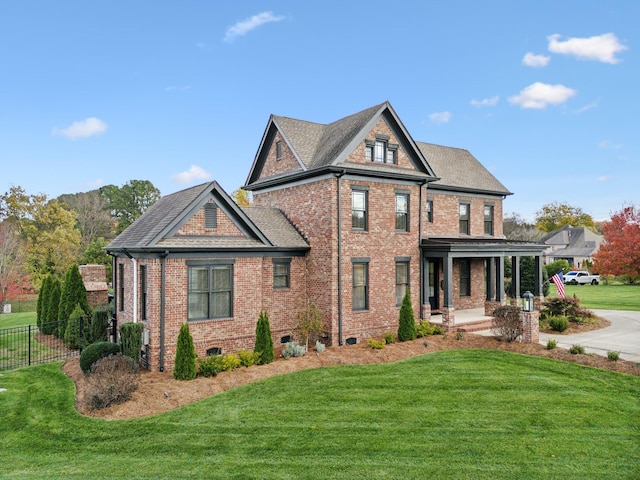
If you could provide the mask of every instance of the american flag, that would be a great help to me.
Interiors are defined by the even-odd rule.
[[[556,285],[558,294],[563,298],[565,298],[564,281],[562,273],[562,271],[561,271],[557,273],[550,279]]]

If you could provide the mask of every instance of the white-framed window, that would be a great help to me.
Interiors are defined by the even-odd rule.
[[[459,233],[465,235],[470,235],[470,204],[467,202],[461,202],[459,205]]]
[[[494,236],[494,206],[491,204],[484,204],[484,231],[485,235],[489,235]]]
[[[352,192],[352,229],[355,230],[366,231],[368,228],[368,192],[365,190],[354,190]]]
[[[396,193],[395,198],[395,229],[398,231],[409,231],[409,194],[403,193]]]
[[[401,306],[405,295],[406,294],[406,290],[409,286],[409,259],[396,259],[396,283],[395,287],[396,299],[396,306]]]
[[[368,268],[369,264],[368,260],[352,260],[352,310],[368,310],[369,306],[369,301]]]

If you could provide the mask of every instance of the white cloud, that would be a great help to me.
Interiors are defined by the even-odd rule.
[[[481,107],[491,106],[495,106],[498,102],[499,100],[499,96],[495,96],[493,97],[480,100],[476,100],[474,99],[470,102],[472,106],[480,108]]]
[[[182,184],[187,184],[197,180],[210,178],[212,175],[200,167],[195,165],[191,165],[190,169],[186,171],[173,175],[172,178],[175,182]]]
[[[547,38],[549,42],[548,50],[554,53],[573,55],[581,59],[594,60],[612,64],[619,63],[621,60],[615,57],[616,53],[621,52],[629,48],[621,44],[613,33],[608,33],[587,38],[578,38],[572,37],[565,41],[559,41],[560,34],[549,35]]]
[[[610,175],[603,175],[601,176],[600,176],[596,179],[600,182],[602,182],[610,180],[614,177]]]
[[[544,109],[549,105],[557,105],[565,102],[570,98],[576,95],[577,91],[560,84],[553,85],[537,82],[521,90],[519,94],[509,97],[508,101],[513,104],[517,104],[526,109]]]
[[[73,124],[66,128],[62,129],[54,128],[52,132],[54,135],[66,137],[73,140],[102,134],[107,131],[107,124],[95,117],[90,117],[83,121],[74,122]]]
[[[550,60],[549,56],[535,54],[528,51],[523,58],[522,63],[527,66],[532,67],[542,67],[547,66]]]
[[[266,23],[284,21],[285,16],[275,15],[269,11],[255,15],[228,28],[224,37],[224,41],[229,43],[234,41],[236,37],[245,35],[256,28]]]
[[[445,111],[443,112],[436,112],[429,115],[429,118],[432,122],[441,124],[449,122],[452,116],[451,112]]]
[[[585,105],[574,112],[577,114],[580,114],[590,110],[598,107],[599,105],[598,101]]]

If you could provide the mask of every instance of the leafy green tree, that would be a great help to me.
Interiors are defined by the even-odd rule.
[[[117,221],[116,233],[118,234],[122,232],[138,218],[154,203],[159,199],[161,195],[159,190],[149,181],[145,180],[131,180],[120,188],[113,185],[109,185],[101,188],[100,193],[102,197],[106,202],[107,208],[111,214]]]
[[[535,226],[540,230],[547,233],[555,231],[566,225],[577,227],[585,227],[595,232],[597,229],[594,221],[592,217],[584,212],[578,207],[574,207],[566,203],[553,202],[545,205],[536,213]]]
[[[535,225],[528,222],[516,213],[509,213],[504,216],[503,221],[503,232],[506,238],[510,240],[537,241],[542,237],[543,233]]]
[[[79,263],[83,265],[90,264],[95,264],[104,265],[106,270],[106,279],[111,279],[112,273],[112,266],[111,257],[106,252],[105,248],[109,242],[103,237],[98,237],[91,242],[80,256]]]
[[[188,323],[183,323],[178,335],[175,362],[173,373],[173,377],[178,380],[190,380],[195,378],[197,374],[196,359],[195,349],[192,336],[191,336]]]
[[[414,313],[411,301],[409,289],[407,287],[402,303],[399,316],[398,339],[400,341],[414,340],[417,336],[417,331],[415,322]]]
[[[271,333],[269,319],[265,310],[261,310],[259,318],[256,327],[256,337],[255,341],[254,352],[260,353],[259,364],[267,364],[273,362],[275,356],[272,335]]]

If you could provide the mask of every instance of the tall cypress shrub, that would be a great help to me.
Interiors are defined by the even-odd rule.
[[[256,337],[254,351],[260,353],[259,364],[267,364],[273,362],[275,356],[273,343],[268,316],[266,310],[261,310],[259,318],[256,327]]]
[[[401,307],[399,316],[398,339],[401,341],[414,340],[417,336],[417,332],[411,300],[408,287],[407,289]]]
[[[196,355],[192,337],[187,323],[183,323],[178,336],[175,363],[173,373],[174,378],[178,380],[187,380],[194,379],[197,373],[196,364]]]
[[[66,321],[78,303],[87,316],[91,313],[88,303],[86,290],[79,269],[75,264],[66,271],[64,283],[62,287],[61,295],[58,313],[58,319],[60,320],[59,331],[59,336],[62,336],[66,327]]]
[[[57,334],[58,318],[58,311],[60,299],[61,289],[60,281],[56,278],[51,278],[50,282],[49,291],[42,308],[43,320],[41,330],[43,334]]]
[[[140,361],[140,354],[142,347],[142,334],[145,326],[141,323],[127,322],[129,323],[124,323],[119,326],[120,332],[120,341],[123,355],[130,357],[137,363]]]
[[[37,311],[37,325],[40,330],[44,322],[48,305],[50,290],[52,280],[51,275],[47,275],[44,279],[41,285],[37,301],[36,309]]]
[[[74,350],[80,348],[81,338],[81,323],[85,321],[86,317],[85,313],[78,303],[70,315],[68,321],[64,334],[64,341],[68,349]]]

